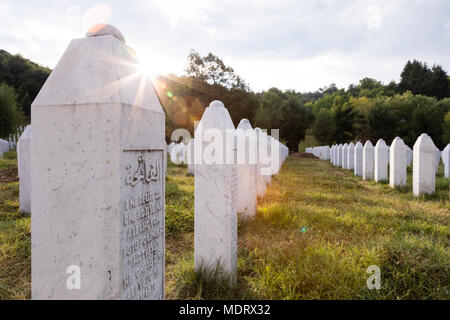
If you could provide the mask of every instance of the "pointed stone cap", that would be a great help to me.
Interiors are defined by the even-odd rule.
[[[421,134],[415,143],[413,147],[413,150],[416,150],[418,148],[423,152],[433,152],[435,153],[437,148],[436,147],[430,136],[429,137],[426,133],[422,133],[424,134]]]
[[[363,149],[363,146],[361,142],[359,141],[358,141],[355,146],[355,149]]]
[[[245,119],[242,119],[239,123],[237,127],[237,129],[240,129],[245,131],[248,130],[252,130],[252,127],[249,120],[244,118]]]
[[[101,34],[96,32],[97,36],[88,37],[72,40],[61,58],[42,87],[31,107],[44,106],[62,106],[67,105],[71,106],[88,105],[93,106],[105,104],[119,104],[146,109],[161,114],[165,114],[150,80],[139,70],[139,66],[134,55],[124,43],[114,36],[98,36]]]
[[[235,128],[228,111],[222,102],[218,100],[214,100],[210,104],[206,109],[200,121],[202,125],[203,132],[210,129],[216,129],[224,132],[228,129],[232,129],[235,130]],[[196,131],[197,132],[199,125]]]
[[[393,141],[391,145],[391,149],[396,151],[400,148],[405,149],[409,147],[405,145],[403,140],[399,137],[396,137]]]
[[[109,24],[101,23],[91,27],[86,33],[86,37],[94,37],[101,36],[110,35],[116,38],[121,41],[125,44],[125,39],[122,33],[115,27]]]
[[[27,125],[27,126],[20,137],[19,140],[26,139],[31,139],[31,125]]]
[[[373,149],[373,145],[370,140],[367,140],[364,145],[364,149]]]
[[[387,149],[387,146],[384,140],[383,139],[379,139],[376,144],[375,147],[376,149],[383,148]]]

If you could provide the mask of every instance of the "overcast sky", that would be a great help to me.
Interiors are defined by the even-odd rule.
[[[253,90],[260,91],[274,86],[283,89],[295,89],[303,92],[317,89],[334,82],[339,87],[346,87],[351,83],[357,83],[362,77],[373,77],[386,83],[392,80],[398,81],[400,73],[407,60],[417,58],[430,64],[437,63],[450,72],[450,0],[370,0],[278,0],[274,1],[220,0],[181,0],[77,1],[52,0],[24,1],[0,0],[0,48],[23,56],[50,68],[55,66],[71,39],[83,37],[88,27],[99,22],[111,23],[124,34],[127,44],[135,49],[141,61],[153,74],[168,73],[182,74],[186,66],[186,59],[190,49],[194,49],[203,55],[212,52],[220,57],[248,82]]]

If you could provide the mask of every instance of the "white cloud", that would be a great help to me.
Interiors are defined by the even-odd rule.
[[[406,60],[415,58],[442,65],[450,72],[450,36],[449,27],[450,3],[446,0],[422,1],[400,0],[302,0],[254,1],[238,0],[194,1],[172,0],[135,1],[129,2],[116,1],[100,2],[88,0],[76,1],[45,0],[28,2],[0,1],[0,48],[19,54],[53,68],[72,38],[82,37],[89,26],[98,22],[109,21],[121,30],[130,46],[135,48],[142,61],[154,72],[183,73],[189,49],[197,49],[202,55],[212,51],[234,68],[256,91],[276,86],[283,89],[294,88],[301,91],[313,90],[333,82],[340,86],[345,86],[366,76],[373,77],[385,82],[398,78]]]

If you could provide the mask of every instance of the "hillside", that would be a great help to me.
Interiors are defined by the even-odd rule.
[[[19,55],[13,55],[4,50],[0,49],[0,83],[5,83],[15,89],[17,96],[17,102],[27,118],[29,119],[31,110],[31,104],[49,75],[51,70]]]

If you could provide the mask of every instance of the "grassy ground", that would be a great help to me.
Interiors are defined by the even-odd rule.
[[[30,298],[30,290],[31,270],[30,266],[31,260],[31,251],[30,241],[31,237],[30,222],[30,218],[19,214],[19,184],[17,180],[13,182],[1,182],[0,185],[0,299],[25,299]],[[0,177],[5,172],[12,167],[17,167],[16,154],[11,151],[4,155],[4,159],[0,159]]]
[[[240,298],[260,299],[449,299],[450,255],[450,215],[449,180],[442,177],[442,168],[440,168],[436,195],[414,199],[409,188],[392,190],[388,185],[362,181],[350,172],[332,167],[328,162],[312,159],[289,159],[278,176],[274,177],[265,197],[259,200],[258,213],[253,221],[238,224],[238,281],[235,287],[228,289],[224,283],[213,283],[193,271],[193,212],[194,178],[187,175],[186,167],[169,165],[166,187],[166,299],[204,299]],[[18,214],[18,182],[0,183],[0,299],[30,299],[30,218]],[[372,264],[381,268],[381,290],[368,290],[366,270]],[[0,171],[16,164],[16,160],[0,160]],[[411,184],[411,171],[408,175]]]
[[[388,184],[379,184],[363,181],[350,172],[332,167],[328,162],[312,159],[288,159],[279,175],[274,177],[265,197],[260,199],[256,218],[252,221],[238,224],[238,281],[236,287],[229,289],[223,284],[216,284],[206,281],[202,275],[193,272],[193,236],[192,177],[187,176],[185,169],[169,167],[167,210],[167,236],[166,289],[167,298],[200,299],[244,298],[251,299],[449,299],[450,255],[450,218],[449,180],[444,178],[440,167],[436,195],[414,199],[411,191],[411,171],[408,172],[409,187],[401,190],[389,188]],[[368,290],[366,284],[367,277],[366,270],[371,264],[381,267],[381,290]]]

